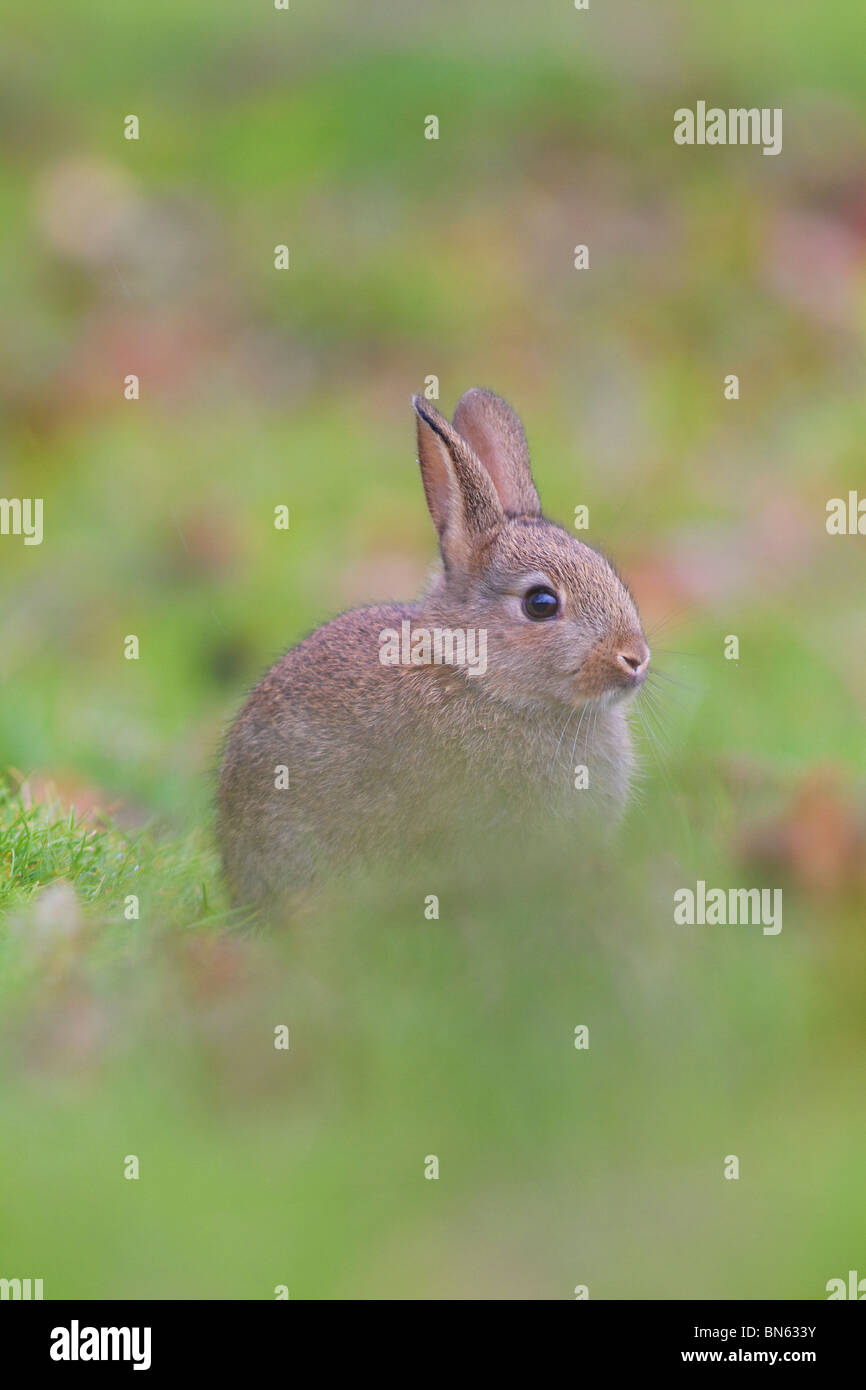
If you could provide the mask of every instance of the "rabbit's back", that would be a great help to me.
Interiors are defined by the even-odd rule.
[[[284,881],[303,884],[330,850],[348,852],[346,819],[353,813],[359,822],[355,838],[361,840],[370,774],[386,751],[385,729],[401,721],[401,713],[378,657],[378,632],[409,614],[409,608],[383,607],[346,612],[320,628],[282,656],[249,695],[227,738],[219,782],[218,831],[227,878],[237,897],[264,898]]]

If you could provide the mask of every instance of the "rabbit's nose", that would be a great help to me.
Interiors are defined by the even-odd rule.
[[[650,651],[644,639],[638,639],[629,643],[619,650],[616,657],[617,666],[632,680],[639,681],[644,677],[650,661]]]

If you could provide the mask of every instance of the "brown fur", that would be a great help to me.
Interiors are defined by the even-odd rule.
[[[431,842],[458,845],[482,823],[515,830],[549,816],[589,814],[595,820],[614,820],[625,803],[633,758],[622,696],[639,688],[649,656],[636,609],[626,587],[603,557],[542,516],[519,420],[507,405],[489,392],[474,390],[463,395],[451,426],[428,402],[416,397],[419,461],[428,505],[438,533],[443,566],[428,593],[416,602],[344,612],[286,653],[253,691],[229,733],[219,785],[218,830],[227,877],[235,897],[247,901],[285,898],[324,872],[383,855],[396,857]],[[487,630],[487,671],[472,677],[460,666],[381,665],[379,634],[406,619],[416,628]],[[522,597],[533,584],[549,585],[561,598],[558,617],[534,623],[522,611]],[[574,790],[573,767],[580,762],[589,766],[589,790]],[[289,766],[289,789],[275,789],[275,767]]]

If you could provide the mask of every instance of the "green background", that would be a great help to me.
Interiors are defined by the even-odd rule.
[[[0,51],[1,495],[44,497],[45,543],[0,537],[0,905],[0,1277],[43,1277],[46,1297],[270,1298],[281,1283],[297,1298],[569,1298],[580,1283],[596,1298],[824,1298],[826,1281],[866,1267],[864,1083],[864,538],[826,535],[825,503],[864,484],[866,281],[866,16],[861,3],[601,4],[315,3],[73,0],[6,14]],[[417,593],[436,552],[416,467],[410,397],[434,373],[446,411],[469,385],[492,387],[524,417],[545,510],[568,524],[577,504],[590,507],[588,540],[613,555],[640,602],[662,681],[636,723],[644,774],[620,842],[607,861],[566,860],[528,895],[519,880],[480,875],[475,893],[406,881],[336,902],[324,917],[282,934],[227,910],[212,845],[210,809],[222,730],[245,692],[278,653],[341,608]],[[784,930],[674,926],[671,892],[700,878],[718,886],[783,886]],[[784,149],[676,147],[672,112],[703,99],[710,105],[784,108]],[[440,921],[424,920],[423,894],[440,894]],[[140,636],[141,660],[123,660],[125,634]],[[590,245],[590,270],[573,270],[575,244]],[[126,374],[140,375],[141,400],[123,400]],[[273,1027],[285,1023],[292,1048],[274,1051]],[[123,1180],[125,1155],[139,1156],[140,1180]],[[288,533],[271,525],[279,503],[292,511]],[[124,920],[127,894],[141,896],[140,920]],[[740,376],[740,400],[723,398],[726,374]],[[426,1154],[440,1157],[439,1182],[423,1178]],[[740,1181],[722,1177],[727,1154],[740,1157]],[[128,113],[140,117],[140,140],[122,138]],[[279,243],[290,246],[290,271],[272,266]],[[589,1051],[572,1047],[579,1023],[590,1026]],[[424,140],[426,115],[439,116],[439,141]],[[739,636],[739,662],[724,660],[727,635]]]

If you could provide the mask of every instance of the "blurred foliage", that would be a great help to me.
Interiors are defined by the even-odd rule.
[[[298,1297],[566,1297],[582,1281],[595,1297],[812,1297],[863,1258],[864,814],[866,656],[862,540],[825,534],[825,502],[863,484],[866,299],[866,17],[860,0],[642,4],[397,3],[177,4],[73,0],[54,12],[21,5],[4,20],[0,91],[3,338],[0,342],[0,495],[45,498],[44,545],[0,537],[0,763],[9,789],[0,804],[3,1124],[0,1177],[0,1275],[44,1277],[47,1297],[266,1297],[282,1282]],[[207,829],[223,724],[273,656],[341,608],[415,592],[435,554],[414,459],[409,395],[437,374],[444,409],[476,383],[504,394],[524,417],[546,510],[565,521],[587,503],[591,541],[612,555],[638,596],[668,698],[637,722],[645,773],[621,843],[608,862],[499,867],[472,889],[436,873],[336,899],[321,919],[280,935],[227,910]],[[674,928],[671,892],[696,880],[785,885],[784,930]],[[673,110],[703,97],[711,104],[784,107],[784,153],[674,146]],[[427,892],[441,894],[441,921],[423,920]],[[729,1152],[741,1157],[740,1183],[720,1177]],[[591,1026],[589,1053],[571,1047],[576,1024]],[[140,1155],[141,1181],[121,1178],[128,1152]],[[126,374],[141,375],[141,400],[123,400]],[[592,268],[574,272],[573,246],[586,242]],[[723,399],[726,373],[740,374],[741,400]],[[273,246],[286,242],[292,269],[274,271]],[[125,634],[140,636],[141,660],[123,660]],[[726,634],[740,636],[740,662],[722,659]],[[140,116],[140,141],[121,138],[126,114]],[[287,534],[271,526],[277,503],[292,509]],[[442,1160],[438,1184],[421,1176],[429,1152]],[[290,1025],[291,1051],[273,1050],[277,1024]],[[440,116],[439,142],[422,138],[427,114]],[[140,896],[140,919],[123,916],[128,894]]]

